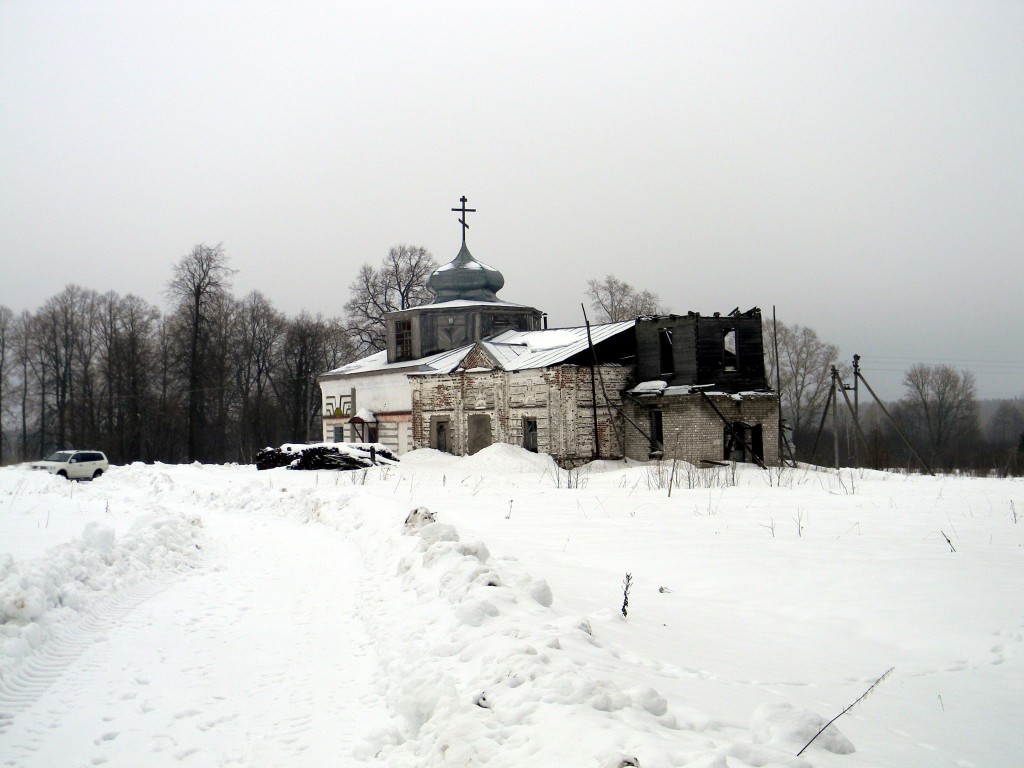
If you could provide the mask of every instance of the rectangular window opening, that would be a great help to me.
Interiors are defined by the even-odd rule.
[[[672,330],[667,328],[658,329],[659,345],[660,373],[664,376],[672,376],[674,373],[674,361],[672,335]]]
[[[736,328],[728,328],[723,330],[723,365],[725,371],[738,371],[738,359],[736,343]]]
[[[650,451],[653,455],[656,453],[660,455],[664,454],[663,433],[663,413],[661,409],[654,409],[650,410],[649,423]]]
[[[412,346],[412,334],[411,321],[407,320],[395,321],[395,351],[397,360],[406,360],[411,359],[413,355]]]

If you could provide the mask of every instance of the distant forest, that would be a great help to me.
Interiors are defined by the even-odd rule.
[[[238,299],[231,292],[232,271],[223,247],[199,244],[177,262],[167,283],[165,311],[133,295],[102,294],[70,284],[36,311],[17,314],[0,305],[0,464],[31,460],[63,447],[101,448],[113,462],[251,462],[262,447],[320,440],[321,399],[316,376],[385,347],[383,314],[431,301],[425,282],[437,264],[423,247],[395,245],[377,268],[364,264],[353,282],[341,317],[281,314],[258,290]],[[771,386],[779,382],[788,459],[846,466],[1008,474],[1024,473],[1024,399],[978,402],[973,374],[947,366],[914,365],[904,375],[905,396],[893,403],[876,403],[848,365],[838,361],[838,349],[804,326],[767,323],[765,328],[766,370]],[[611,276],[589,281],[587,293],[596,322],[612,322],[640,315],[667,312],[655,293],[635,288]],[[852,418],[852,397],[859,396],[858,420]]]

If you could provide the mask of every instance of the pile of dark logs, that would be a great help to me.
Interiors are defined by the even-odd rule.
[[[332,470],[357,470],[384,464],[398,463],[398,459],[391,451],[376,443],[346,443],[333,445],[314,445],[305,447],[289,445],[278,448],[264,448],[256,455],[256,466],[258,470],[286,467],[290,469],[307,470],[327,469]]]

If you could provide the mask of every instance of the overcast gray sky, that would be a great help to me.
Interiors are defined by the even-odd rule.
[[[464,193],[474,209],[467,242],[474,255],[506,275],[501,298],[547,310],[552,325],[579,325],[586,282],[610,273],[657,294],[676,313],[776,307],[780,319],[810,326],[849,355],[861,353],[866,377],[888,398],[900,395],[899,373],[917,361],[974,369],[983,398],[1024,395],[1024,2],[515,2],[49,2],[0,0],[0,304],[33,311],[68,284],[140,295],[161,307],[173,264],[195,244],[223,242],[234,268],[237,296],[259,288],[283,311],[339,315],[359,265],[378,262],[397,242],[424,245],[442,264],[457,255],[460,227],[450,210]]]

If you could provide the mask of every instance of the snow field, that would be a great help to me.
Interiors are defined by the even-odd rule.
[[[1021,605],[1024,487],[1021,481],[796,470],[770,477],[752,467],[692,473],[668,496],[664,469],[602,461],[569,475],[545,457],[494,445],[467,459],[418,450],[393,467],[361,472],[256,472],[250,467],[142,466],[117,467],[95,483],[71,484],[17,468],[0,470],[0,549],[3,567],[4,620],[0,625],[0,765],[493,765],[746,768],[750,766],[1017,766],[1024,747],[1021,727],[1024,617]],[[796,751],[891,666],[893,674],[797,758]],[[621,615],[623,576],[632,573],[628,618]]]

